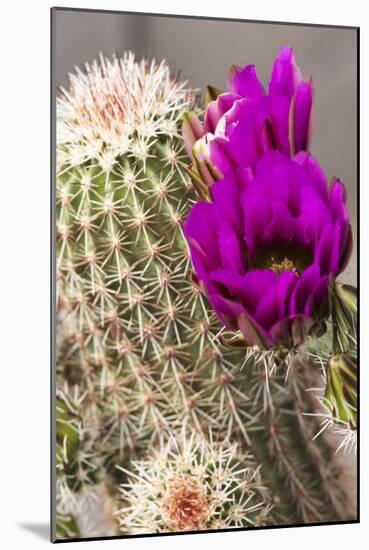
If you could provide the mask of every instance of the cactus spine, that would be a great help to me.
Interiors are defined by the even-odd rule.
[[[263,361],[255,363],[253,354],[245,357],[245,350],[229,347],[219,334],[220,327],[191,276],[191,266],[181,225],[196,194],[184,170],[187,163],[180,135],[181,118],[194,101],[194,94],[182,83],[170,77],[168,65],[136,61],[130,53],[121,59],[103,59],[70,76],[70,89],[62,92],[58,102],[57,198],[58,342],[57,378],[58,382],[58,492],[60,533],[79,532],[72,515],[76,509],[72,496],[102,483],[117,515],[115,533],[136,532],[126,524],[123,509],[131,509],[143,489],[136,484],[135,471],[151,463],[153,470],[184,425],[189,429],[180,435],[186,447],[193,431],[199,439],[198,448],[208,449],[213,463],[233,454],[238,443],[237,459],[257,482],[257,510],[263,510],[262,521],[256,518],[256,510],[244,505],[244,516],[227,515],[227,506],[209,516],[209,495],[201,496],[196,485],[199,522],[193,521],[189,527],[231,526],[329,521],[348,518],[337,482],[338,473],[332,462],[332,450],[323,440],[313,441],[317,420],[303,415],[313,407],[305,389],[314,380],[311,369],[297,356],[285,382],[286,366],[283,359],[271,377],[265,375]],[[181,525],[175,502],[169,498],[165,510],[176,510],[177,523],[170,523],[169,530]],[[138,531],[143,524],[154,526],[153,517],[139,517]],[[141,512],[149,516],[152,508],[144,501]],[[208,443],[209,428],[215,443]],[[226,450],[216,443],[225,440]],[[125,486],[121,496],[118,485]]]

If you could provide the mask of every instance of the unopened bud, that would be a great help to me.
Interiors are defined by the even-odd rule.
[[[330,357],[327,364],[327,385],[325,397],[325,402],[331,411],[333,418],[341,422],[348,423],[352,429],[356,429],[357,423],[357,359],[356,354],[350,353],[341,353]]]

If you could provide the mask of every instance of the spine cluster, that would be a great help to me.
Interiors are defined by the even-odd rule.
[[[179,434],[175,432],[147,459],[132,462],[132,471],[124,470],[129,481],[121,486],[121,497],[128,504],[118,512],[123,530],[129,533],[153,533],[221,529],[265,524],[272,507],[269,491],[262,485],[258,466],[252,461],[247,453],[240,454],[237,449],[237,445],[226,442],[218,444],[213,441],[211,435],[207,438],[195,432],[188,434],[184,428]]]

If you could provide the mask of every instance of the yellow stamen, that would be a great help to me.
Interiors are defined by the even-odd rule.
[[[293,272],[299,275],[298,271],[294,264],[294,262],[286,257],[279,263],[275,261],[275,260],[272,256],[271,261],[272,263],[270,269],[275,272],[275,273],[280,274],[284,272]]]

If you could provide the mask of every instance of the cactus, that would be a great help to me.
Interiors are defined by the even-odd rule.
[[[318,424],[316,418],[304,415],[313,409],[313,397],[304,390],[314,384],[317,371],[303,352],[280,356],[238,346],[236,340],[226,338],[193,273],[182,225],[197,195],[186,170],[188,160],[180,133],[183,115],[196,104],[196,94],[185,83],[171,77],[168,65],[136,61],[131,53],[121,58],[101,59],[70,76],[70,89],[62,90],[57,104],[57,305],[58,327],[57,371],[57,475],[58,537],[80,536],[74,514],[78,495],[103,482],[111,521],[115,521],[111,534],[239,526],[349,520],[352,512],[345,510],[340,474],[333,462],[334,450],[324,438],[313,440]],[[196,514],[183,522],[175,499],[186,490],[198,496]],[[205,492],[192,470],[199,454],[199,465],[212,470]],[[219,494],[214,472],[225,464],[225,492]],[[165,499],[167,487],[174,489],[161,508],[163,516],[150,516],[158,498]],[[187,484],[180,456],[191,448]],[[166,477],[166,463],[181,480],[175,487]],[[159,484],[151,494],[147,483],[157,475]],[[226,496],[232,485],[233,514]],[[250,475],[252,490],[245,487],[245,474]]]

